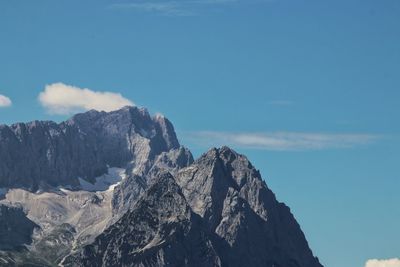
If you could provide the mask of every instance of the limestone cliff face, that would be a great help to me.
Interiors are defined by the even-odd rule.
[[[203,155],[190,166],[182,169],[177,173],[176,178],[189,204],[195,213],[201,216],[207,225],[211,235],[215,235],[214,244],[224,266],[272,266],[299,267],[317,267],[321,266],[318,259],[314,257],[298,224],[287,206],[277,201],[273,193],[261,178],[260,174],[252,165],[245,156],[239,154],[226,146],[219,149],[212,149]]]
[[[126,107],[120,110],[108,113],[104,112],[92,111],[76,115],[69,120],[58,124],[51,122],[36,121],[28,123],[20,123],[9,126],[0,125],[0,187],[22,187],[34,190],[47,186],[68,185],[74,186],[78,184],[78,177],[91,181],[99,175],[106,173],[107,166],[116,167],[123,167],[127,165],[130,172],[141,175],[147,172],[156,156],[163,152],[179,148],[179,144],[172,125],[167,119],[161,116],[151,117],[147,110],[135,107]]]

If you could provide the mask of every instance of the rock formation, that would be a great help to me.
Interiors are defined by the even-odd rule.
[[[18,238],[0,232],[0,262],[28,265],[51,266],[59,264],[66,266],[193,266],[259,267],[322,267],[318,259],[313,256],[303,233],[288,207],[278,201],[261,176],[247,158],[227,147],[213,148],[194,161],[191,152],[179,144],[172,124],[163,116],[151,116],[144,108],[126,107],[109,113],[92,111],[76,115],[63,123],[43,122],[20,123],[9,126],[0,126],[0,206],[1,210],[0,225],[9,226],[17,217],[19,222],[13,225]],[[15,246],[23,245],[25,250],[13,251]],[[23,208],[18,209],[8,208],[16,203]],[[18,245],[9,240],[14,238]]]

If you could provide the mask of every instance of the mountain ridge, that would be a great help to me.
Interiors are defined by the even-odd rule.
[[[322,266],[313,254],[299,225],[286,205],[277,201],[274,193],[270,190],[258,171],[245,156],[228,147],[212,148],[195,160],[189,150],[180,145],[171,122],[162,115],[151,116],[145,108],[125,107],[117,111],[109,112],[90,111],[76,115],[61,123],[35,121],[30,123],[0,126],[0,188],[7,188],[0,205],[16,202],[23,206],[27,218],[40,227],[32,236],[32,245],[24,252],[8,252],[7,257],[14,257],[23,262],[28,256],[40,262],[51,262],[67,266],[215,266],[318,267]],[[86,191],[81,182],[94,184],[98,176],[114,174],[121,175],[104,181],[100,191]],[[54,252],[49,244],[57,244],[58,253]],[[106,181],[116,181],[114,185],[104,186]],[[119,170],[111,172],[112,167]]]
[[[146,109],[134,107],[125,107],[119,110],[111,112],[101,112],[93,110],[75,115],[71,118],[58,124],[50,121],[34,121],[26,123],[17,123],[9,126],[5,125],[0,126],[0,158],[4,159],[0,163],[0,187],[10,187],[17,186],[35,190],[48,184],[52,186],[63,185],[70,185],[74,186],[78,185],[77,176],[93,182],[93,178],[107,172],[107,165],[114,167],[120,167],[125,165],[136,158],[135,166],[143,171],[147,167],[142,155],[152,158],[161,153],[180,146],[172,125],[165,117],[156,116],[151,117]],[[30,162],[35,158],[35,164]],[[18,166],[22,163],[26,166]]]

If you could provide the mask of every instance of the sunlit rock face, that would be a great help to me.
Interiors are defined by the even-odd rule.
[[[53,122],[34,122],[0,127],[0,207],[8,207],[1,209],[0,225],[12,225],[19,236],[15,238],[7,232],[2,233],[3,245],[0,249],[0,262],[25,266],[215,266],[318,267],[322,266],[313,255],[299,226],[288,207],[278,201],[259,173],[246,157],[227,147],[210,149],[195,161],[189,150],[179,144],[172,124],[163,116],[150,116],[146,109],[134,107],[127,107],[111,112],[91,111],[73,116],[70,120],[57,124]],[[15,240],[18,244],[11,243],[10,239]]]
[[[201,217],[207,226],[211,236],[214,236],[214,246],[221,260],[223,266],[275,266],[296,267],[300,266],[317,267],[321,266],[318,260],[314,257],[300,228],[287,206],[277,201],[273,193],[261,178],[260,174],[253,166],[245,156],[239,154],[226,146],[219,149],[214,148],[204,154],[189,167],[181,169],[176,175],[176,179],[193,211]]]

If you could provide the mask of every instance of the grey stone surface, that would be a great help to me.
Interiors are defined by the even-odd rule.
[[[130,170],[136,174],[141,175],[147,172],[156,156],[163,152],[179,148],[179,144],[172,125],[167,119],[162,116],[151,117],[146,109],[134,107],[126,107],[119,110],[107,113],[105,112],[91,111],[73,116],[70,120],[57,124],[53,122],[37,121],[26,123],[18,123],[10,126],[0,125],[0,187],[22,187],[34,190],[48,186],[67,185],[78,186],[78,177],[91,181],[96,177],[107,171],[107,165],[114,167],[124,167],[128,164]]]
[[[239,154],[226,146],[219,149],[212,149],[204,154],[189,167],[181,169],[176,175],[176,179],[193,211],[202,217],[208,227],[210,234],[218,236],[214,240],[214,245],[224,266],[248,266],[321,267],[318,259],[314,257],[300,228],[288,207],[276,200],[275,196],[262,179],[259,172],[255,169],[245,156]]]
[[[0,250],[8,250],[19,249],[25,245],[29,245],[32,241],[31,237],[33,233],[34,229],[38,227],[35,223],[28,219],[23,211],[22,207],[0,204]]]
[[[214,262],[203,262],[202,266],[219,266],[312,267],[322,266],[312,254],[304,235],[288,207],[276,200],[275,196],[262,179],[259,173],[246,158],[226,146],[220,149],[211,149],[188,167],[178,169],[174,171],[175,178],[168,176],[173,189],[157,179],[137,204],[118,221],[97,238],[93,244],[85,247],[83,251],[70,258],[68,262],[72,266],[88,266],[100,258],[93,266],[195,266],[192,264],[183,264],[178,258],[171,258],[170,262],[165,260],[166,252],[158,244],[168,244],[164,229],[169,226],[169,220],[173,221],[180,216],[175,213],[184,211],[191,216],[184,216],[187,221],[195,225],[203,225],[199,230],[215,254],[219,261],[214,261],[214,256],[208,255]],[[192,235],[187,235],[178,243],[186,245],[174,247],[173,255],[185,255],[187,244],[205,244],[192,239]],[[169,199],[155,197],[161,192],[171,192]],[[151,251],[150,255],[143,256],[143,247]],[[176,208],[177,203],[183,208]],[[165,234],[157,237],[160,232]],[[156,172],[158,176],[163,172]]]
[[[115,189],[112,203],[114,215],[117,220],[121,215],[134,206],[134,204],[145,191],[148,188],[152,185],[159,174],[163,172],[168,171],[175,174],[181,168],[189,166],[193,161],[193,157],[190,151],[182,146],[176,149],[172,149],[167,152],[163,152],[157,156],[154,160],[150,160],[149,163],[150,168],[145,171],[138,174],[134,171],[129,171],[130,175]]]
[[[220,261],[208,237],[207,232],[199,216],[193,213],[186,201],[180,188],[170,173],[161,173],[155,182],[140,199],[131,211],[127,212],[121,219],[97,237],[93,244],[85,246],[81,252],[66,258],[63,264],[65,266],[193,266],[220,266]]]

